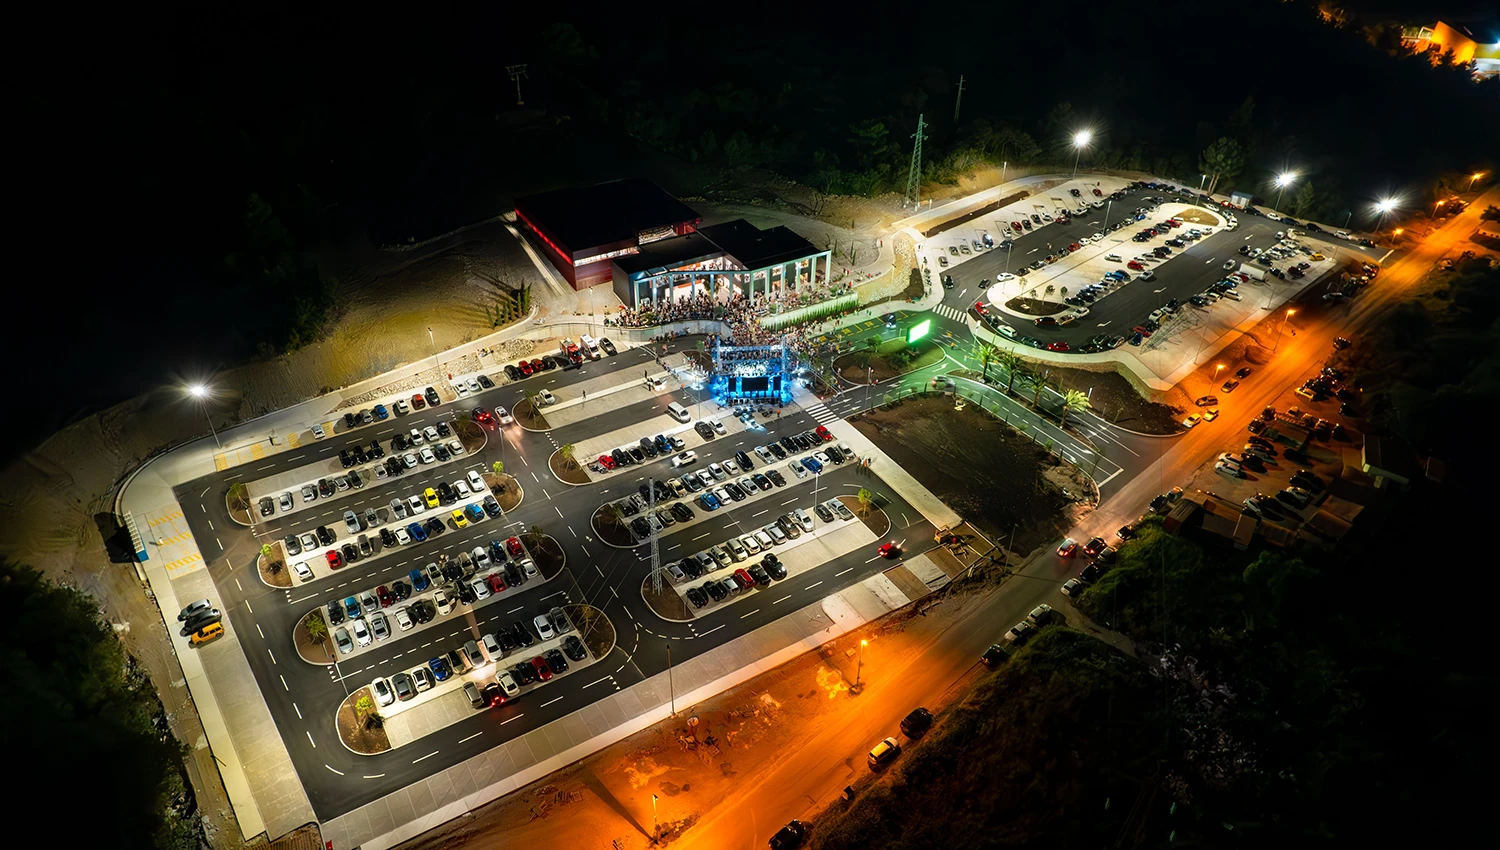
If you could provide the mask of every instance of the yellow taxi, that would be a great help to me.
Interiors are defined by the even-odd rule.
[[[434,489],[429,487],[424,490],[423,497],[428,508],[435,508],[439,506],[439,499],[438,495]]]
[[[467,527],[469,523],[462,509],[451,511],[451,516],[454,522],[456,528],[461,529]]]

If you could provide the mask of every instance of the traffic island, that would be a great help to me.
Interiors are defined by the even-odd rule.
[[[308,663],[320,666],[332,664],[336,660],[331,634],[326,621],[326,617],[322,609],[314,608],[302,617],[293,627],[293,641],[300,658]]]
[[[384,721],[376,707],[370,688],[366,686],[351,692],[339,706],[336,723],[341,742],[354,753],[362,755],[373,755],[389,751],[393,749],[384,730]]]
[[[1005,309],[1027,316],[1048,316],[1058,314],[1070,308],[1066,303],[1024,296],[1017,296],[1004,303]]]
[[[628,520],[620,514],[614,503],[606,503],[591,515],[590,523],[595,535],[607,545],[617,548],[629,549],[641,545],[642,541],[638,541],[627,525]]]
[[[495,496],[503,512],[509,512],[515,510],[521,503],[524,497],[524,491],[520,483],[514,476],[504,473],[484,472],[482,477],[486,485]]]
[[[550,580],[558,576],[566,565],[566,555],[560,543],[552,536],[544,533],[539,536],[529,531],[519,536],[532,556],[544,580]]]
[[[466,453],[472,456],[483,450],[487,443],[488,432],[483,427],[469,419],[455,419],[454,424],[454,429],[461,441]]]
[[[283,589],[292,587],[292,580],[288,570],[283,540],[268,544],[263,544],[260,552],[257,557],[257,567],[259,575],[263,583],[269,586]]]
[[[557,479],[569,485],[578,486],[593,483],[587,471],[574,457],[563,457],[563,449],[558,449],[549,458],[549,468]]]
[[[905,339],[898,338],[880,343],[877,348],[851,352],[836,359],[834,363],[836,374],[846,382],[861,386],[871,380],[883,381],[930,366],[942,360],[945,351],[933,341],[920,342],[910,346]]]
[[[227,489],[225,495],[226,510],[233,521],[245,527],[251,527],[253,523],[250,514],[250,499],[247,485],[238,481]]]
[[[599,608],[584,604],[571,604],[563,606],[564,613],[575,627],[586,647],[596,661],[602,659],[614,648],[617,638],[615,627]]]
[[[877,506],[883,497],[871,491],[869,504],[863,506],[858,496],[841,495],[837,497],[841,503],[863,522],[866,527],[878,538],[883,538],[890,532],[891,526],[890,518],[883,509]]]
[[[517,424],[528,431],[541,432],[548,431],[552,429],[544,416],[535,406],[531,398],[527,397],[514,405],[511,412]]]
[[[648,571],[641,584],[641,596],[652,612],[662,619],[675,622],[689,622],[694,618],[684,598],[674,589],[671,577],[663,572],[660,592],[654,590],[652,578]]]

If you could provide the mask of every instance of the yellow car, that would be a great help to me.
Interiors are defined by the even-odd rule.
[[[218,637],[224,633],[224,629],[221,623],[212,623],[202,628],[190,635],[189,639],[191,646],[198,646],[208,642]]]
[[[467,527],[469,523],[462,509],[451,511],[451,516],[454,522],[456,528],[461,529]]]
[[[1311,260],[1316,261],[1321,261],[1325,259],[1325,256],[1320,253],[1315,253],[1311,255]]]
[[[423,495],[424,500],[428,508],[435,508],[439,506],[439,499],[436,491],[432,488],[426,488]]]

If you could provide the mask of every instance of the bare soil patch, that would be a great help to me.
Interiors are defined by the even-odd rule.
[[[633,547],[640,544],[627,527],[629,519],[621,517],[620,521],[605,520],[603,510],[596,510],[591,516],[590,523],[595,534],[607,544],[619,547]]]
[[[517,479],[508,473],[497,475],[492,472],[484,472],[482,477],[486,485],[496,497],[503,511],[513,511],[521,502],[525,492]]]
[[[1019,296],[1008,300],[1005,305],[1009,309],[1014,310],[1025,315],[1036,316],[1055,315],[1069,308],[1065,303]]]
[[[556,577],[564,567],[566,560],[565,552],[558,541],[550,535],[543,535],[539,541],[528,534],[522,537],[528,548],[535,559],[537,566],[543,577],[549,580]]]
[[[343,742],[356,752],[363,754],[373,754],[389,751],[391,746],[377,711],[373,709],[363,719],[358,716],[355,706],[361,697],[368,697],[373,703],[373,698],[368,685],[351,693],[340,705],[337,716],[338,731]]]
[[[599,609],[593,606],[584,604],[563,605],[565,614],[577,629],[586,647],[595,659],[602,659],[614,648],[617,639],[616,630],[607,616]]]
[[[273,550],[269,556],[261,554],[257,556],[257,567],[261,578],[266,584],[281,588],[288,588],[292,586],[291,576],[287,566],[287,559],[285,555],[284,542],[279,540],[271,544]]]
[[[549,468],[558,479],[570,484],[579,485],[591,483],[591,480],[585,468],[576,460],[565,460],[558,450],[549,456]]]
[[[843,355],[835,360],[834,367],[838,375],[850,384],[863,385],[871,378],[882,381],[929,366],[943,359],[943,349],[934,343],[922,342],[910,348],[910,359],[905,359],[907,346],[904,340],[898,339],[882,344],[874,353],[856,352]]]
[[[1218,226],[1223,223],[1221,219],[1212,213],[1200,208],[1191,208],[1179,212],[1175,217],[1183,221],[1206,226]]]
[[[905,400],[888,409],[878,409],[851,419],[857,428],[947,504],[997,542],[1007,539],[1015,525],[1015,551],[1027,551],[1060,535],[1073,521],[1072,502],[1044,472],[1062,463],[1034,442],[971,404],[956,412],[951,399],[937,396]]]
[[[456,419],[455,424],[455,430],[461,441],[466,453],[472,456],[482,450],[487,443],[487,431],[481,426],[470,419]]]
[[[529,397],[515,404],[511,412],[519,425],[533,431],[544,431],[552,429],[544,415],[535,407]]]
[[[882,538],[889,532],[891,525],[889,517],[884,510],[873,504],[867,512],[863,512],[857,496],[839,495],[839,500],[864,523],[867,528],[878,538]]]
[[[692,616],[683,597],[673,589],[670,577],[663,575],[662,588],[659,593],[653,590],[651,577],[649,573],[642,579],[641,590],[643,598],[654,613],[666,620],[681,622],[691,620]]]
[[[326,633],[322,639],[315,641],[310,638],[306,625],[308,618],[315,614],[322,616],[318,609],[309,612],[300,619],[293,629],[294,644],[300,657],[312,664],[332,664],[335,658],[332,642],[332,628],[325,629]]]
[[[1181,430],[1177,423],[1190,400],[1180,385],[1172,389],[1167,395],[1168,403],[1154,402],[1143,398],[1124,376],[1114,372],[1096,372],[1052,365],[1048,367],[1051,377],[1057,380],[1062,390],[1073,389],[1088,394],[1094,413],[1103,419],[1133,431],[1151,434],[1174,434]],[[1076,419],[1075,415],[1068,418],[1071,425]]]

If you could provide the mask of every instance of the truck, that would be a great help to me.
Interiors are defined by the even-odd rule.
[[[1266,278],[1266,273],[1263,269],[1244,263],[1240,264],[1239,272],[1257,280],[1264,281]]]
[[[580,342],[585,355],[592,360],[598,360],[601,356],[597,341],[587,333],[580,336]]]

